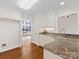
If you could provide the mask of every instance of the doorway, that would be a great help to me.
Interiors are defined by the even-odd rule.
[[[31,44],[31,23],[32,23],[30,19],[23,19],[25,20],[21,20],[21,35],[22,43],[22,47],[25,47],[29,45],[27,44]]]

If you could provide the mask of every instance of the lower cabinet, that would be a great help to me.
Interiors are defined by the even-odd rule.
[[[44,59],[65,59],[61,57],[45,49],[44,50]]]

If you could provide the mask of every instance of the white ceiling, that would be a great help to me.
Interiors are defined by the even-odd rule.
[[[72,5],[77,4],[79,3],[79,0],[41,0],[37,3],[31,8],[28,10],[24,10],[19,8],[17,5],[18,0],[0,0],[0,6],[8,8],[12,10],[14,10],[18,12],[19,10],[19,12],[23,12],[27,14],[28,15],[34,15],[39,14],[44,15],[51,12],[52,11],[62,9],[68,7]],[[60,6],[60,2],[64,2],[66,3],[62,6]]]

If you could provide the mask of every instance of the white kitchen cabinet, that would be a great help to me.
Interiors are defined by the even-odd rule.
[[[45,49],[44,50],[44,59],[65,59],[61,57]]]
[[[72,14],[64,16],[58,17],[57,24],[57,28],[59,33],[72,34],[79,34],[79,18],[77,13],[73,13],[75,14]]]

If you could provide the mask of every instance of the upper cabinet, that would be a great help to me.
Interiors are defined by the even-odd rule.
[[[58,33],[73,34],[79,34],[79,30],[77,29],[79,29],[78,25],[79,27],[78,23],[79,25],[78,15],[79,14],[76,13],[72,14],[64,16],[58,17],[57,21],[57,25]]]

